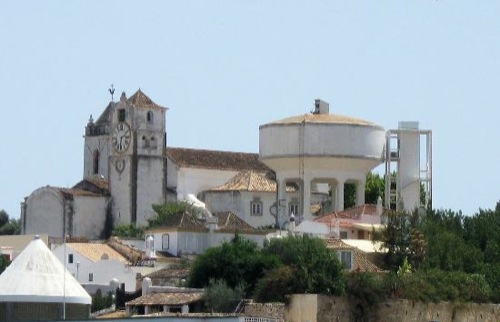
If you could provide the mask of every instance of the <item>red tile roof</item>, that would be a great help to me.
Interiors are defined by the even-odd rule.
[[[355,220],[359,219],[363,215],[377,215],[376,205],[368,204],[357,206],[338,212],[334,212],[314,219],[314,221],[320,222],[327,223],[331,222],[332,220],[341,219],[351,219]]]
[[[83,190],[94,193],[100,195],[104,195],[108,196],[110,195],[108,182],[103,178],[98,177],[94,177],[92,178],[88,178],[84,179],[75,185],[72,189],[78,189]]]
[[[80,189],[71,188],[51,187],[57,190],[64,198],[65,199],[70,200],[77,196],[97,197],[101,197],[102,195],[101,194],[97,194],[86,190]]]
[[[251,170],[263,173],[271,170],[261,162],[259,160],[259,155],[256,153],[246,153],[234,152],[181,148],[167,147],[166,151],[166,155],[180,167],[219,170],[223,170],[240,171]]]
[[[127,102],[133,104],[135,107],[140,108],[165,108],[153,102],[147,95],[146,95],[139,89],[129,98],[128,98]]]
[[[96,262],[100,260],[105,258],[111,260],[117,260],[124,263],[127,263],[127,259],[115,250],[106,244],[92,243],[67,243],[68,248],[79,253],[93,262]]]
[[[150,232],[167,230],[171,229],[179,231],[196,232],[208,232],[209,230],[204,219],[199,219],[188,213],[174,215],[167,219],[169,220],[161,227],[155,228],[148,230]],[[264,234],[267,232],[256,229],[234,214],[230,212],[222,212],[213,214],[218,220],[216,232],[225,233],[234,233],[238,232],[244,234]]]
[[[258,230],[234,214],[230,212],[225,212],[221,213],[217,213],[213,215],[218,218],[218,227],[217,231],[219,232],[251,234],[266,234],[266,232]]]
[[[242,191],[265,192],[276,192],[276,182],[259,173],[252,171],[242,171],[235,176],[223,185],[209,189],[209,191]]]
[[[369,272],[384,272],[384,271],[371,262],[366,256],[364,252],[354,247],[347,244],[341,240],[336,238],[327,238],[323,240],[328,249],[339,251],[351,251],[353,254],[352,271]]]

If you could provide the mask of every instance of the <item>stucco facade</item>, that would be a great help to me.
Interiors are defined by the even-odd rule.
[[[107,197],[75,189],[71,189],[59,188],[47,186],[36,190],[27,198],[23,206],[23,213],[29,212],[29,218],[27,221],[26,215],[22,216],[22,228],[23,234],[46,234],[52,237],[61,238],[65,235],[76,236],[85,236],[91,239],[97,239],[102,236],[106,213],[107,205],[109,201]]]
[[[101,259],[97,259],[90,258],[83,253],[73,248],[70,244],[65,244],[69,246],[65,249],[65,245],[57,247],[52,251],[59,260],[85,289],[90,286],[88,289],[98,289],[95,287],[103,286],[106,290],[114,278],[119,284],[124,283],[126,292],[132,292],[136,290],[136,274],[128,264],[125,259],[110,258],[105,256]]]

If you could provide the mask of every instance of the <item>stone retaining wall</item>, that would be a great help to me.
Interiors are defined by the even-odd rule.
[[[245,303],[244,314],[255,317],[263,317],[272,318],[276,319],[276,322],[284,322],[285,304],[281,303],[256,303],[250,302],[252,303]]]
[[[345,298],[305,294],[307,295],[292,295],[290,304],[285,311],[285,320],[292,322],[351,322],[355,321],[372,322],[382,321],[387,322],[428,322],[432,321],[447,322],[500,322],[500,304],[450,303],[446,302],[434,303],[424,303],[406,300],[391,300],[368,307],[356,302],[350,302]]]

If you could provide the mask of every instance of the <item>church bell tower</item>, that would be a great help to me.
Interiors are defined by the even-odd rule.
[[[146,225],[148,219],[155,215],[151,205],[165,202],[166,194],[166,160],[164,154],[166,143],[165,120],[166,108],[160,106],[155,103],[139,89],[134,95],[127,99],[123,92],[118,103],[113,103],[109,134],[109,186],[113,201],[112,212],[115,224],[129,224]]]

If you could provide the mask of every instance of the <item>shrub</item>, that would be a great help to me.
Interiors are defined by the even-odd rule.
[[[91,313],[92,312],[94,312],[109,308],[113,305],[113,299],[112,292],[109,292],[104,295],[102,293],[100,289],[98,289],[94,295],[92,295]]]
[[[295,271],[289,266],[282,266],[269,271],[264,277],[259,280],[256,286],[253,298],[258,302],[286,302],[287,300],[286,296],[290,294],[294,293],[293,286],[293,280],[295,277]]]
[[[224,280],[217,280],[211,279],[208,286],[205,288],[204,295],[205,305],[209,308],[211,312],[228,313],[233,312],[238,303],[243,297],[244,292],[244,288],[241,284],[234,288],[229,287]]]
[[[389,293],[384,280],[384,276],[379,274],[368,272],[351,272],[346,275],[346,293],[348,297],[366,305],[371,305],[380,301]]]
[[[457,301],[483,303],[489,301],[492,295],[491,290],[484,276],[477,274],[469,274],[462,272],[449,272],[438,270],[431,270],[427,271],[421,271],[401,276],[399,282],[400,297],[407,299],[423,301],[424,302],[451,301]]]
[[[134,224],[130,224],[128,225],[117,225],[113,230],[112,235],[115,236],[119,237],[140,238],[144,238],[144,234],[145,228],[141,226],[135,226]]]

